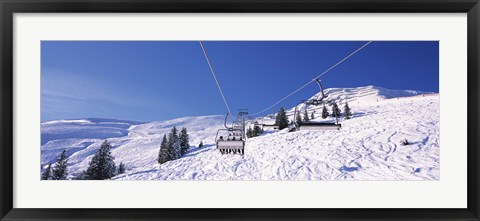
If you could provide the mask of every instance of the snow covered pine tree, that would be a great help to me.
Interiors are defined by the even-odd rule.
[[[180,142],[179,139],[177,130],[175,126],[174,126],[169,134],[168,141],[168,146],[169,160],[174,160],[180,158],[181,154]]]
[[[253,131],[254,138],[255,137],[261,135],[262,131],[260,127],[258,126],[254,126]]]
[[[116,167],[114,162],[114,158],[111,154],[111,146],[109,142],[105,140],[100,147],[93,157],[89,164],[88,168],[86,172],[86,180],[102,180],[109,179],[115,175],[117,171],[116,172]]]
[[[189,136],[186,128],[185,127],[181,130],[180,134],[179,139],[181,151],[181,155],[184,155],[188,150],[190,146],[189,141]]]
[[[68,160],[66,154],[66,150],[64,149],[61,154],[59,159],[57,161],[52,172],[52,179],[55,180],[64,180],[66,179],[68,174],[67,165]]]
[[[161,143],[159,152],[158,157],[158,163],[161,164],[162,164],[170,160],[169,155],[170,157],[169,152],[168,141],[166,135],[164,135]]]
[[[322,110],[322,117],[323,119],[327,118],[329,114],[327,108],[324,106]]]
[[[247,130],[246,134],[247,138],[249,138],[253,137],[253,131],[251,127],[250,126]]]
[[[50,180],[51,178],[51,164],[48,164],[48,167],[42,172],[41,176],[41,180]]]
[[[310,121],[307,110],[305,108],[303,118],[303,122],[307,123],[311,122]]]
[[[340,117],[341,113],[341,112],[337,104],[335,103],[337,102],[333,102],[332,107],[332,115],[330,116],[335,117]]]
[[[282,107],[281,107],[276,117],[275,124],[276,125],[277,125],[279,130],[281,130],[287,127],[288,127],[288,119],[286,115],[285,109]]]
[[[345,117],[346,119],[350,119],[352,115],[351,110],[348,104],[349,103],[345,103],[344,108]]]
[[[303,121],[302,120],[300,113],[301,112],[297,112],[296,116],[296,120],[295,123],[297,127],[301,125]]]

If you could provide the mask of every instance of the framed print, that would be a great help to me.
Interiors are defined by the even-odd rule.
[[[478,165],[478,20],[479,6],[477,0],[461,1],[321,1],[175,1],[5,1],[1,2],[2,131],[1,136],[1,220],[103,219],[128,220],[146,219],[173,220],[218,219],[287,220],[325,219],[479,220]]]

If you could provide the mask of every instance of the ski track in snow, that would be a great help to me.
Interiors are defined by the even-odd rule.
[[[360,103],[350,102],[354,115],[352,119],[343,121],[341,131],[298,131],[289,133],[285,130],[275,132],[269,131],[258,137],[248,139],[246,143],[245,155],[222,155],[216,148],[214,139],[217,129],[223,128],[223,116],[186,117],[167,121],[141,124],[130,124],[126,136],[107,138],[113,145],[112,153],[117,164],[123,162],[127,168],[126,173],[114,177],[115,180],[439,180],[439,98],[437,94],[432,96],[383,99]],[[53,162],[63,148],[67,148],[69,155],[69,169],[71,177],[85,170],[93,154],[104,139],[77,139],[69,138],[49,141],[42,146],[42,165]],[[161,138],[174,126],[187,128],[191,137],[190,144],[194,147],[203,140],[204,146],[200,148],[193,148],[181,158],[160,165],[156,162]],[[402,146],[400,141],[406,138],[411,145]]]

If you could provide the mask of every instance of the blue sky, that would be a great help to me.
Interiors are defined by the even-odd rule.
[[[226,109],[198,42],[192,41],[42,41],[41,46],[41,109],[42,121],[93,117],[145,121],[162,120],[186,116],[225,114]],[[255,113],[269,106],[312,79],[367,42],[361,41],[204,41],[204,46],[208,54],[231,109],[233,113],[242,108],[248,108],[251,113]],[[403,41],[381,41],[372,43],[322,77],[322,82],[325,88],[336,87],[355,87],[373,85],[393,89],[403,89],[439,92],[439,54],[437,41]],[[295,105],[298,101],[309,97],[318,92],[318,88],[314,83],[277,106],[289,107]]]

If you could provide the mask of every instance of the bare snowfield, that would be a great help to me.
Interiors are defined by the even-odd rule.
[[[126,122],[116,122],[122,125],[118,131],[123,132],[125,124],[129,125],[126,134],[117,136],[110,136],[111,132],[101,128],[97,130],[90,127],[89,133],[107,133],[87,138],[83,136],[77,138],[67,137],[49,140],[42,145],[42,165],[53,162],[61,150],[67,148],[69,155],[69,166],[70,178],[86,169],[89,161],[103,140],[107,138],[113,145],[112,153],[118,166],[121,161],[127,166],[127,173],[116,176],[113,180],[438,180],[440,172],[439,123],[439,96],[435,94],[423,96],[414,91],[398,91],[369,86],[351,89],[329,89],[328,96],[340,100],[342,110],[344,100],[348,100],[354,116],[349,120],[342,120],[342,128],[337,131],[267,131],[259,137],[247,139],[244,155],[223,155],[216,149],[214,139],[216,131],[223,127],[223,116],[186,117],[167,121],[144,123]],[[190,135],[191,150],[181,158],[161,165],[156,162],[161,139],[174,126],[187,128]],[[92,125],[84,121],[70,122],[58,121],[42,123],[42,138],[46,127],[50,131],[61,131],[65,125]],[[406,139],[412,144],[405,146],[401,145],[401,139]],[[205,144],[202,148],[195,148],[201,141]]]

